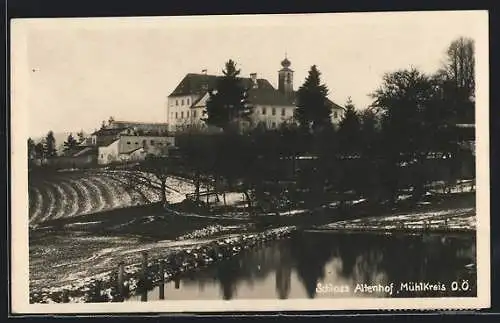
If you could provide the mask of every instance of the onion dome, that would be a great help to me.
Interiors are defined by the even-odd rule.
[[[281,63],[281,64],[283,67],[284,68],[290,68],[288,67],[292,64],[291,63],[286,57]]]

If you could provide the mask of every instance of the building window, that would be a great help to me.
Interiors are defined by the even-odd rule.
[[[181,102],[181,106],[185,105],[184,104],[184,99],[182,99]]]
[[[286,108],[282,108],[281,112],[281,116],[285,116],[285,112],[286,114],[285,109]]]
[[[266,109],[264,106],[262,109],[262,115],[266,115]]]
[[[184,118],[184,113],[185,112],[181,111],[181,119]]]
[[[334,118],[337,119],[338,117],[338,113],[336,110],[334,113]]]
[[[187,101],[187,105],[191,104],[190,103],[190,99],[188,97]]]
[[[178,119],[178,112],[175,112],[175,118]]]
[[[189,118],[189,111],[187,111],[187,118]]]
[[[176,100],[175,103],[176,106],[178,106],[178,100]]]
[[[144,139],[143,142],[143,146],[146,146],[147,142],[148,141]]]
[[[132,143],[129,141],[128,140],[127,145],[130,145]]]
[[[276,114],[276,109],[274,108],[272,108],[272,115],[275,116]]]
[[[135,145],[138,145],[140,143],[136,142],[135,141]]]
[[[272,122],[272,127],[273,129],[276,128],[276,122]]]
[[[192,114],[194,118],[195,117],[196,119],[197,113],[196,109],[195,111],[194,109]]]
[[[152,145],[154,145],[154,140],[151,140],[150,143]]]
[[[104,154],[101,154],[101,159],[104,159]]]

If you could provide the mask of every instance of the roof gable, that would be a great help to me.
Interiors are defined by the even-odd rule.
[[[169,97],[196,94],[202,94],[209,90],[214,89],[217,84],[217,80],[224,76],[210,75],[190,73],[186,75],[169,96]],[[270,82],[264,79],[257,79],[257,84],[259,88],[266,89],[274,89]],[[248,88],[252,86],[252,78],[239,78],[242,82],[243,87]]]

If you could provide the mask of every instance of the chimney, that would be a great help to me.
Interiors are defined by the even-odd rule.
[[[250,75],[252,82],[252,86],[253,88],[257,88],[258,87],[257,78],[257,73],[251,73]]]

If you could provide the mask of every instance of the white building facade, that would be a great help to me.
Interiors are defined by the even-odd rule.
[[[121,135],[117,139],[108,145],[98,147],[98,164],[103,165],[112,163],[129,161],[133,160],[137,161],[142,160],[148,155],[162,156],[168,154],[168,149],[175,145],[175,137],[157,136],[143,136]]]
[[[254,124],[263,124],[269,128],[276,128],[284,122],[294,122],[294,112],[296,108],[296,93],[293,86],[293,75],[294,71],[290,69],[291,63],[286,57],[281,63],[282,68],[278,71],[278,89],[274,88],[268,80],[257,78],[257,73],[252,73],[249,78],[240,78],[247,91],[249,102],[254,108],[251,118]],[[217,80],[223,76],[188,73],[181,81],[167,99],[167,122],[169,126],[169,131],[175,131],[190,126],[205,127],[203,119],[210,91],[216,88]],[[331,115],[332,123],[336,124],[342,119],[345,109],[329,100],[328,103],[331,107],[332,111]]]

